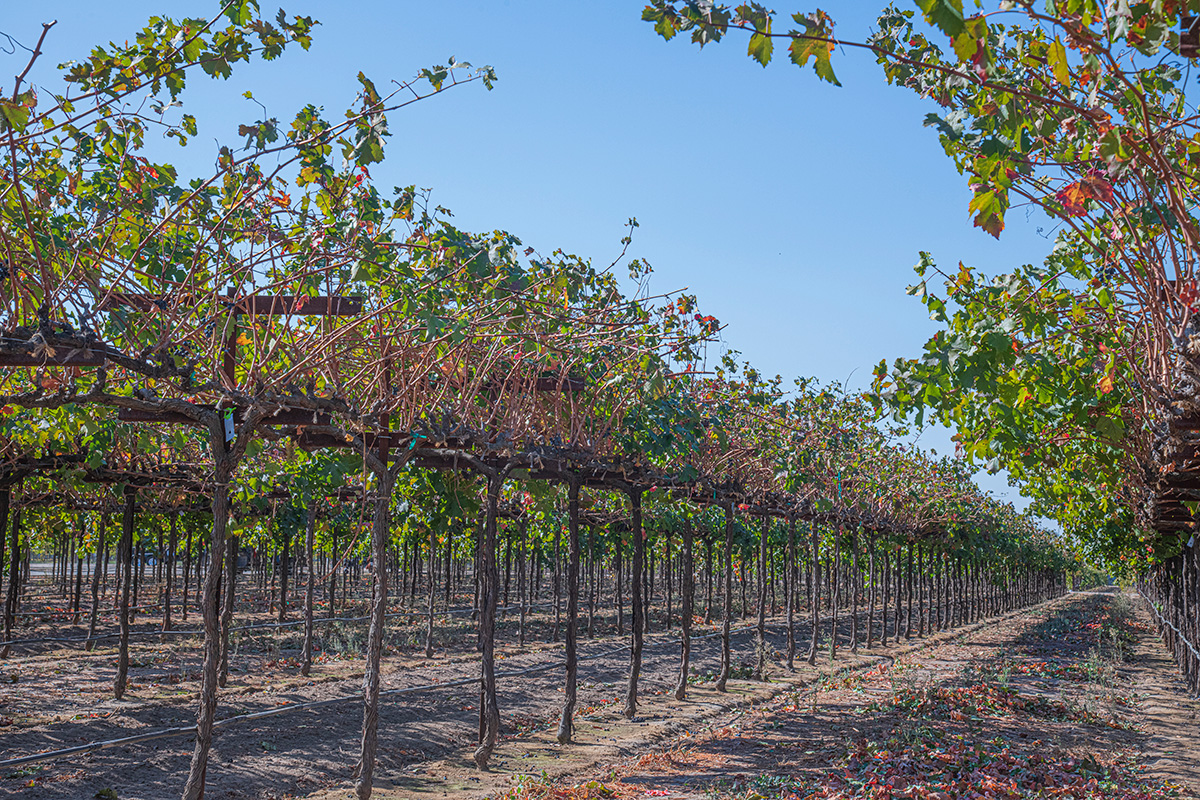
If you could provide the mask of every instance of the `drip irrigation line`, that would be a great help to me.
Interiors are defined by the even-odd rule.
[[[16,611],[16,617],[24,617],[71,616],[77,615],[76,612],[68,608],[64,610],[29,612]],[[136,612],[161,609],[161,605],[156,604],[154,605],[147,605],[131,606],[128,611]],[[82,616],[90,613],[90,609],[82,609],[77,613]],[[118,613],[114,609],[113,614]],[[110,616],[106,612],[105,616]]]
[[[1168,627],[1175,632],[1183,643],[1190,651],[1197,660],[1200,661],[1200,653],[1194,645],[1188,640],[1187,636],[1174,625],[1163,617],[1153,603],[1142,591],[1139,586],[1138,593],[1154,613],[1162,626]]]
[[[108,748],[135,744],[158,739],[195,735],[196,724],[163,729],[127,737],[99,741],[73,747],[0,761],[0,770],[75,755],[85,754]],[[294,711],[315,709],[361,699],[360,693],[304,703],[289,704],[268,710],[238,715],[215,721],[213,729],[239,722],[258,720]],[[479,683],[481,677],[471,677],[452,681],[380,691],[380,696],[397,696]],[[564,668],[563,661],[523,669],[497,672],[495,678],[519,677]],[[614,649],[579,657],[576,662],[583,662],[618,654],[629,650],[631,645],[627,644]],[[681,643],[676,639],[646,643],[643,647],[656,647]],[[730,631],[730,636],[754,630],[756,625]],[[712,638],[723,634],[717,633],[689,637],[693,640]]]
[[[48,643],[83,643],[120,637],[120,632],[111,632],[88,637],[53,637],[9,640],[0,642],[0,646]],[[229,629],[230,633],[255,630],[278,629],[305,625],[305,619],[280,623],[266,623],[233,627]],[[203,628],[190,628],[165,631],[131,631],[129,636],[199,635],[205,633]],[[370,620],[370,615],[358,617],[314,618],[313,625],[337,622],[355,622]],[[386,618],[414,617],[428,618],[428,612],[392,612],[385,615]],[[464,608],[439,612],[435,612],[435,616],[449,616],[459,614],[474,613],[474,608]],[[519,610],[520,606],[499,607],[497,611]],[[543,603],[526,606],[527,609],[553,605],[553,603]]]

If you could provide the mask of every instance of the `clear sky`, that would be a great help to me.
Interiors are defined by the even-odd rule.
[[[262,118],[262,109],[240,96],[246,89],[283,121],[305,103],[321,104],[333,115],[353,101],[360,69],[382,86],[450,57],[495,67],[500,80],[492,93],[470,84],[392,115],[389,158],[372,173],[383,185],[429,186],[465,230],[506,229],[545,253],[558,247],[605,264],[617,256],[627,218],[640,222],[630,253],[654,265],[653,290],[687,289],[699,295],[702,310],[729,324],[723,338],[765,373],[843,381],[862,388],[879,359],[916,355],[934,329],[917,300],[905,295],[919,250],[929,250],[943,266],[964,262],[992,273],[1042,258],[1050,249],[1046,218],[1012,211],[1000,242],[972,227],[966,208],[971,193],[922,119],[935,105],[887,83],[869,53],[836,52],[834,64],[843,87],[833,87],[782,59],[765,69],[746,58],[743,37],[700,51],[681,37],[665,44],[640,17],[641,2],[566,2],[562,0],[443,0],[339,3],[297,0],[283,8],[320,20],[312,49],[286,54],[278,63],[239,68],[228,82],[199,81],[184,95],[186,110],[200,118],[201,157],[213,158],[217,141],[235,143],[236,124]],[[150,15],[210,16],[217,2],[40,0],[35,3],[7,3],[0,13],[0,31],[32,47],[42,22],[57,19],[34,80],[47,87],[55,82],[54,64],[84,55],[96,43],[129,39]],[[844,39],[866,37],[882,0],[822,0]],[[0,54],[0,75],[19,73],[29,54],[17,48],[13,55]],[[999,478],[981,482],[1009,499],[1017,499]],[[931,432],[921,440],[943,450],[947,435]],[[779,11],[810,10],[811,0],[796,0]]]

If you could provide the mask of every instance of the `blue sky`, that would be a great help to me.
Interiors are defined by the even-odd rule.
[[[460,226],[472,230],[506,229],[545,253],[558,247],[606,264],[617,255],[627,218],[640,222],[630,253],[654,265],[653,290],[687,289],[699,295],[702,309],[729,324],[723,338],[765,373],[843,381],[862,388],[879,359],[916,354],[934,328],[918,302],[905,294],[919,250],[928,250],[946,267],[962,261],[990,272],[1041,259],[1050,248],[1045,219],[1013,211],[1000,242],[973,228],[966,211],[969,189],[922,120],[935,106],[887,83],[868,53],[837,52],[834,64],[843,87],[835,88],[782,60],[764,69],[747,58],[741,36],[701,52],[681,37],[667,44],[640,20],[641,2],[487,1],[333,3],[301,0],[283,5],[289,13],[309,14],[320,21],[311,51],[288,53],[279,62],[239,69],[228,82],[199,81],[183,98],[202,125],[194,162],[198,170],[215,155],[216,141],[234,143],[237,123],[260,119],[263,111],[240,95],[248,89],[283,121],[308,102],[337,113],[354,99],[359,69],[382,86],[450,57],[495,67],[499,80],[494,91],[467,85],[393,115],[388,160],[372,173],[382,184],[432,187],[435,202],[452,209]],[[57,19],[34,80],[52,86],[55,64],[84,55],[93,43],[129,39],[150,15],[210,16],[217,2],[76,2],[41,0],[0,10],[0,30],[31,47],[44,20]],[[862,39],[869,33],[876,2],[823,0],[844,39]],[[28,53],[0,56],[1,74],[19,73]],[[930,432],[921,440],[943,450],[947,435]],[[1000,479],[987,479],[985,485],[1014,500]],[[800,0],[779,10],[812,10]]]

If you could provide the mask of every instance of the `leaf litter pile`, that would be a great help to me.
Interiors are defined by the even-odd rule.
[[[919,650],[896,661],[831,680],[813,690],[788,693],[717,728],[683,737],[665,750],[641,756],[574,785],[556,785],[528,777],[512,788],[505,800],[575,800],[657,797],[758,800],[816,800],[823,798],[1093,798],[1141,800],[1195,796],[1182,787],[1148,774],[1142,761],[1151,733],[1139,720],[1135,673],[1127,667],[1132,642],[1151,634],[1126,595],[1074,595],[1040,613],[1012,619],[949,642]]]

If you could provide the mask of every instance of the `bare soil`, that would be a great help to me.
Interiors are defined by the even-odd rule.
[[[345,784],[352,776],[361,734],[361,650],[365,621],[317,627],[323,648],[309,678],[298,675],[299,627],[235,634],[230,680],[219,696],[219,719],[324,701],[343,701],[219,727],[208,768],[208,796],[239,798],[284,798]],[[116,663],[115,640],[108,639],[93,653],[84,653],[77,644],[43,643],[25,647],[0,665],[0,760],[194,724],[201,658],[199,637],[161,639],[154,634],[131,641],[130,690],[121,702],[111,698]],[[379,776],[400,775],[418,765],[448,756],[475,741],[478,710],[478,658],[470,615],[437,616],[434,659],[424,658],[425,618],[389,619],[383,681],[385,700],[380,717]],[[111,788],[122,799],[171,797],[180,793],[192,751],[191,737],[177,735],[0,771],[0,793],[33,798],[80,798]],[[500,693],[505,740],[518,740],[555,724],[562,701],[562,644],[553,642],[554,617],[544,609],[526,620],[526,645],[518,645],[518,615],[511,612],[498,621]],[[579,713],[585,717],[623,697],[628,665],[627,637],[615,636],[615,615],[610,608],[597,617],[597,637],[580,641]],[[678,671],[678,631],[665,632],[657,617],[643,656],[642,694],[652,697],[672,690]],[[718,670],[720,645],[711,626],[698,626],[692,663],[699,679]],[[77,637],[87,630],[49,619],[21,630],[21,636]],[[744,629],[734,634],[735,662],[753,659],[752,633]],[[784,648],[781,620],[773,618],[768,644],[777,650]],[[140,614],[135,630],[156,631],[158,619]],[[262,624],[270,614],[239,615],[238,624]],[[808,636],[806,627],[797,625],[797,637]],[[432,686],[407,695],[402,690]]]
[[[477,658],[469,617],[439,617],[436,658],[423,658],[424,619],[390,621],[384,691],[466,681],[463,685],[386,696],[381,715],[376,798],[604,796],[739,797],[807,797],[796,788],[819,786],[856,756],[892,742],[937,742],[1006,750],[1014,760],[1049,753],[1060,763],[1121,764],[1163,796],[1195,796],[1162,782],[1200,787],[1200,751],[1195,744],[1196,706],[1175,677],[1175,667],[1154,636],[1145,610],[1137,606],[1123,623],[1119,657],[1101,654],[1108,596],[1079,594],[978,626],[828,660],[790,672],[781,663],[781,620],[772,618],[768,643],[776,658],[768,683],[732,680],[728,694],[718,694],[707,679],[718,668],[718,639],[710,636],[694,642],[692,695],[682,703],[669,697],[678,671],[677,633],[656,625],[646,647],[640,716],[629,722],[618,715],[629,657],[609,615],[597,629],[606,635],[581,641],[579,721],[575,744],[563,747],[552,740],[561,700],[561,645],[551,642],[553,618],[544,612],[527,620],[527,646],[517,647],[515,614],[501,621],[500,684],[504,730],[491,773],[478,773],[470,760],[478,725]],[[294,656],[300,630],[245,633],[239,640],[229,685],[220,696],[221,718],[345,697],[344,701],[219,728],[208,773],[210,798],[349,798],[360,733],[361,623],[345,623],[321,633],[326,649],[309,679],[298,676]],[[53,645],[1,663],[0,690],[0,759],[193,723],[199,661],[198,639],[166,641],[147,636],[133,647],[132,690],[123,702],[110,699],[115,649],[90,654]],[[190,758],[191,738],[176,736],[45,762],[0,773],[0,794],[33,798],[85,798],[110,788],[122,799],[177,796]],[[982,683],[1043,702],[1056,713],[999,715],[973,712],[964,705],[992,695],[938,695]],[[735,660],[745,677],[754,651],[751,631],[734,636]],[[938,711],[932,722],[902,705],[923,702]],[[797,624],[797,641],[808,643],[807,625]]]
[[[608,797],[739,798],[1050,797],[1125,798],[1200,797],[1200,743],[1195,735],[1198,704],[1175,677],[1175,666],[1159,644],[1142,601],[1107,593],[1075,594],[955,637],[937,639],[922,647],[807,688],[790,689],[747,709],[717,715],[706,725],[565,775],[511,775],[507,787],[496,786],[491,794],[516,799]]]

